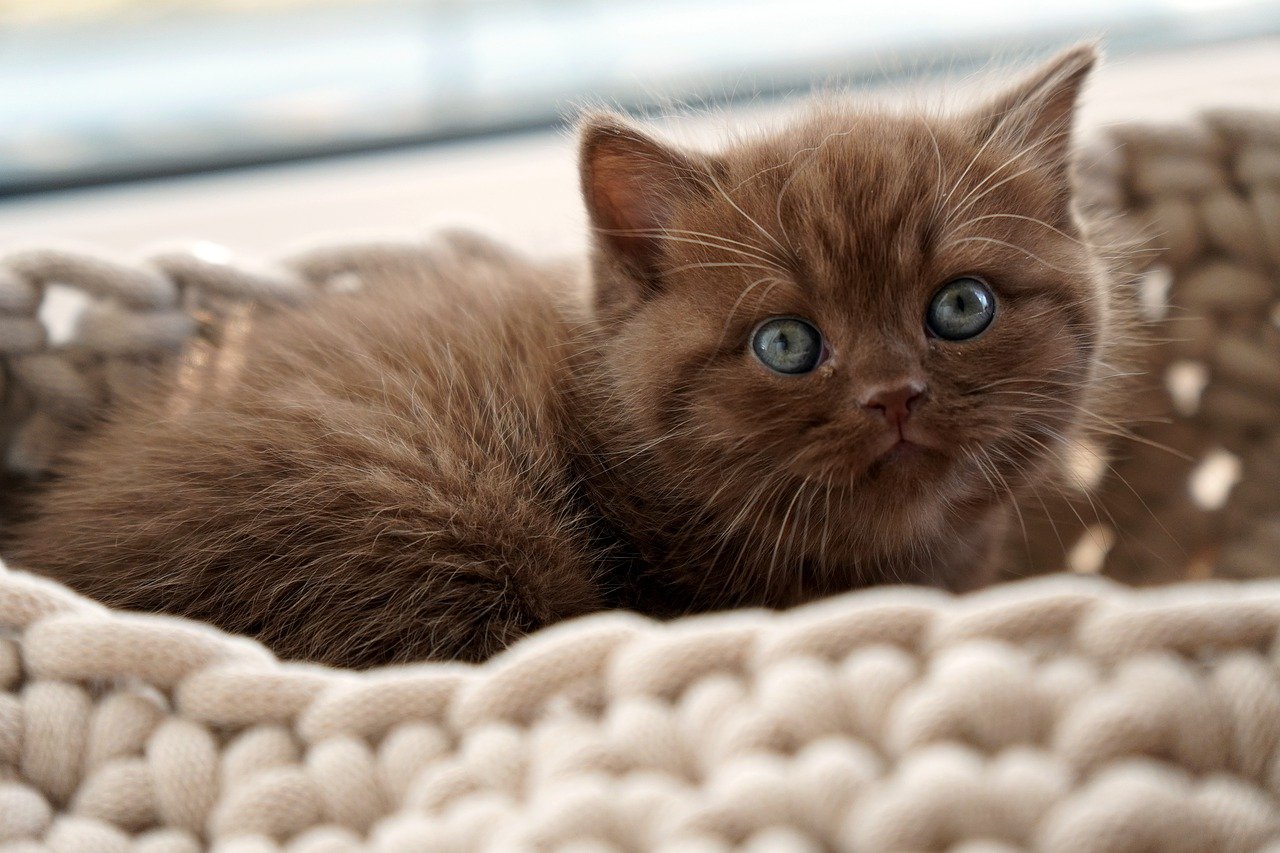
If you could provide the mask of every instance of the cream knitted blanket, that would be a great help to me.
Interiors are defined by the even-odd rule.
[[[110,612],[45,579],[0,568],[0,848],[6,851],[232,851],[637,850],[853,850],[1246,851],[1280,847],[1280,582],[1206,583],[1137,592],[1094,577],[1051,576],[960,598],[922,589],[886,588],[856,593],[783,614],[729,613],[662,624],[615,612],[544,630],[484,666],[428,664],[362,674],[277,662],[262,647],[183,620]]]

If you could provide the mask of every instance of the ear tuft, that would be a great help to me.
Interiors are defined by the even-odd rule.
[[[1066,50],[1049,60],[1022,82],[999,96],[979,112],[979,133],[984,140],[998,134],[1025,148],[1055,176],[1065,182],[1075,114],[1081,92],[1101,53],[1094,43],[1085,43]]]
[[[587,117],[580,125],[580,168],[582,192],[598,245],[615,256],[632,273],[652,282],[659,277],[663,233],[669,226],[678,206],[700,192],[705,182],[705,173],[693,158],[653,139],[622,117],[611,113],[598,113]]]

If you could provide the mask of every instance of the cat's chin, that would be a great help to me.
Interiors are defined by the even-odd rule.
[[[824,458],[825,464],[805,472],[806,478],[831,483],[833,498],[846,504],[843,511],[864,519],[879,518],[877,525],[901,526],[909,530],[917,525],[904,522],[904,518],[914,518],[922,522],[944,512],[945,507],[961,496],[958,486],[965,479],[954,455],[919,441],[894,439],[859,455],[850,455],[841,459]]]
[[[951,479],[955,464],[949,454],[918,439],[886,439],[881,445],[869,449],[864,447],[860,453],[845,453],[817,450],[810,456],[799,460],[799,473],[807,479],[858,484],[860,492],[869,489],[868,495],[882,489],[894,489],[895,495],[884,494],[897,501],[923,491],[935,490]]]
[[[937,449],[912,441],[903,439],[894,443],[874,458],[865,468],[863,478],[872,489],[892,489],[899,500],[904,497],[913,497],[924,492],[935,492],[948,477],[951,469],[951,459]]]
[[[873,464],[909,464],[909,460],[929,451],[924,445],[906,438],[900,438],[879,456]]]

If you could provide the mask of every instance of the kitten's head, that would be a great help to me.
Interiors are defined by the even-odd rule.
[[[1107,282],[1073,215],[1068,166],[1069,140],[1077,96],[1096,58],[1087,46],[1064,53],[1017,86],[979,108],[945,117],[860,111],[829,104],[784,131],[712,154],[674,149],[614,116],[594,116],[584,127],[581,164],[585,197],[595,236],[595,297],[613,401],[634,442],[671,486],[724,504],[730,514],[745,503],[777,516],[839,512],[872,541],[898,548],[923,528],[943,528],[955,508],[999,501],[1045,471],[1080,424],[1109,324]],[[798,499],[797,483],[816,494]]]

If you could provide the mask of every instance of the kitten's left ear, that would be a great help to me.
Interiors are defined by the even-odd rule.
[[[1024,81],[996,98],[977,113],[979,137],[982,141],[999,134],[1028,151],[1029,155],[1042,164],[1049,175],[1065,184],[1075,112],[1080,93],[1099,57],[1098,48],[1092,44],[1083,44],[1069,49],[1050,60]]]
[[[580,134],[580,170],[583,196],[598,245],[620,262],[640,282],[642,292],[658,289],[665,232],[678,208],[707,191],[710,167],[705,158],[661,143],[616,114],[590,115],[582,124]]]

